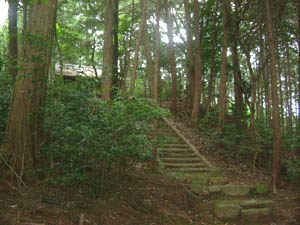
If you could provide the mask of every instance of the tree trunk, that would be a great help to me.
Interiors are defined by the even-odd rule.
[[[226,89],[227,91],[226,82],[227,62],[227,50],[228,46],[229,26],[229,4],[228,0],[223,0],[223,12],[223,38],[222,51],[221,72],[220,90],[219,97],[219,116],[218,114],[219,119],[219,123],[223,126],[225,120],[225,116],[227,111],[226,102]]]
[[[28,0],[24,0],[22,1],[23,3],[23,24],[22,37],[23,35],[22,39],[23,37],[22,44],[22,48],[24,48],[24,43],[26,38],[25,37],[27,28],[28,18]]]
[[[250,55],[249,49],[245,49],[246,58],[247,62],[247,64],[249,71],[250,75],[251,97],[251,102],[249,108],[250,106],[250,128],[254,128],[255,113],[256,97],[256,90],[257,90],[256,86],[257,80],[252,68],[251,60]]]
[[[212,25],[213,27],[213,46],[211,60],[210,75],[208,85],[208,92],[206,108],[206,119],[208,119],[209,113],[211,109],[212,97],[214,86],[215,80],[217,73],[216,69],[217,71],[216,62],[215,64],[216,59],[217,47],[216,48],[217,42],[218,33],[217,26],[217,18],[218,2],[216,2],[216,7],[214,11],[214,21]]]
[[[103,67],[101,91],[101,95],[102,99],[106,100],[110,100],[111,98],[113,74],[112,75],[113,70],[114,56],[113,30],[114,30],[114,18],[115,0],[107,0],[105,19],[104,32],[104,36],[103,57]]]
[[[18,34],[17,25],[18,5],[18,1],[16,0],[8,0],[9,7],[8,10],[9,28],[8,32],[9,36],[9,47],[8,45],[9,52],[9,56],[8,73],[12,76],[13,80],[15,80],[18,72]]]
[[[32,11],[32,16],[29,22],[29,27],[28,31],[32,38],[25,40],[26,52],[26,58],[21,62],[17,80],[16,80],[10,113],[9,120],[6,131],[4,148],[11,157],[11,164],[21,178],[24,174],[26,178],[30,178],[29,171],[34,168],[38,167],[37,163],[39,158],[40,146],[42,139],[43,109],[45,99],[49,70],[51,59],[51,52],[55,27],[57,0],[48,0],[47,4],[34,1]]]
[[[158,100],[158,81],[160,77],[160,29],[159,31],[160,25],[160,16],[161,4],[161,0],[158,0],[156,4],[156,17],[155,36],[155,41],[154,62],[154,66],[153,85],[153,98],[154,100]]]
[[[194,99],[192,113],[192,120],[194,123],[197,122],[199,115],[200,98],[202,89],[202,68],[201,47],[200,36],[199,15],[199,4],[198,0],[194,0],[194,19],[195,39],[195,79],[193,99]]]
[[[292,133],[293,131],[293,124],[292,117],[293,119],[292,94],[292,79],[291,64],[289,47],[288,42],[286,42],[286,46],[287,62],[287,79],[286,93],[288,112],[287,116],[288,118],[287,123],[288,121],[288,132]]]
[[[133,63],[131,76],[130,83],[130,96],[132,96],[134,95],[134,91],[136,79],[136,73],[138,65],[139,48],[141,43],[145,25],[146,21],[146,17],[147,5],[148,0],[144,0],[140,2],[143,3],[142,8],[142,16],[141,23],[139,31],[138,36],[136,43],[135,51]]]
[[[232,28],[231,37],[231,48],[233,69],[234,77],[233,75],[234,81],[234,96],[235,100],[234,113],[235,116],[238,121],[236,122],[240,123],[241,120],[243,115],[244,107],[243,101],[242,86],[242,81],[240,65],[237,46],[237,35],[239,35],[239,24],[238,11],[239,11],[236,7],[234,14],[231,19]],[[237,8],[237,3],[236,6]]]
[[[273,133],[273,161],[272,178],[273,192],[277,194],[277,187],[276,183],[279,175],[281,165],[280,162],[280,146],[281,142],[280,137],[280,120],[278,95],[277,84],[276,59],[276,53],[275,40],[273,28],[272,13],[271,11],[270,0],[266,0],[265,4],[266,10],[266,17],[267,35],[267,39],[269,47],[270,55],[270,63],[271,61],[270,68],[271,79],[272,97],[272,104],[273,108],[272,113],[273,119],[272,117]]]
[[[118,92],[118,88],[120,80],[119,79],[118,73],[118,69],[119,47],[118,35],[119,31],[119,0],[115,0],[114,17],[113,39],[113,59],[112,76],[113,74],[112,81],[112,87],[113,85],[112,95],[115,96]]]
[[[170,109],[175,115],[177,112],[177,82],[176,65],[175,54],[173,37],[172,30],[173,30],[172,27],[173,24],[172,19],[169,12],[169,7],[168,0],[165,0],[165,14],[167,26],[168,46],[168,53],[170,64],[170,68],[172,81],[172,85],[171,104],[171,109]]]
[[[297,41],[298,47],[298,52],[299,50],[298,55],[298,127],[297,132],[299,136],[300,134],[300,37],[298,37],[298,43]],[[298,0],[298,33],[300,33],[300,0]]]
[[[153,89],[154,83],[154,65],[153,60],[151,54],[150,37],[148,33],[147,26],[145,26],[145,31],[143,40],[144,50],[147,66],[147,70],[149,85],[150,94],[150,98],[153,98],[154,94],[153,91],[155,90]]]
[[[124,97],[126,96],[127,80],[128,75],[129,71],[129,66],[131,59],[130,54],[131,56],[132,46],[133,46],[132,42],[133,38],[133,34],[134,30],[133,30],[135,11],[135,4],[134,0],[132,0],[132,12],[131,19],[130,32],[129,39],[128,43],[129,43],[127,48],[123,48],[125,49],[125,51],[124,68],[123,73],[121,85],[122,92],[122,96]],[[124,44],[125,46],[125,43]]]
[[[195,68],[194,64],[193,47],[192,42],[191,25],[192,23],[190,15],[191,14],[189,8],[189,2],[188,0],[184,0],[185,17],[186,27],[186,37],[187,61],[188,72],[187,77],[188,84],[187,87],[188,95],[188,99],[190,102],[192,107],[194,101],[194,97],[195,77]]]

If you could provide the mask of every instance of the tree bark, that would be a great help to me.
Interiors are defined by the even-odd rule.
[[[191,13],[189,9],[189,0],[184,0],[185,17],[186,25],[186,37],[187,61],[188,72],[187,76],[188,86],[187,85],[188,93],[188,98],[191,103],[191,107],[192,106],[194,101],[194,97],[195,77],[195,71],[194,60],[193,51],[191,25],[192,23],[190,15]]]
[[[236,6],[235,11],[231,18],[232,31],[231,34],[231,47],[232,59],[234,76],[234,97],[235,99],[234,114],[238,121],[239,122],[240,122],[243,114],[244,108],[242,89],[242,81],[240,65],[237,46],[237,35],[239,35],[239,21],[238,14],[240,10],[239,9],[239,4],[235,2]]]
[[[135,2],[136,1],[132,0],[132,12],[131,19],[130,32],[129,39],[128,43],[129,43],[127,48],[123,48],[125,49],[125,51],[124,68],[123,73],[121,85],[122,92],[122,96],[125,97],[126,95],[127,83],[127,79],[129,71],[129,66],[131,59],[131,54],[133,43],[132,45],[133,33],[134,18],[135,14]],[[124,45],[125,47],[125,42]]]
[[[103,71],[102,76],[101,95],[102,99],[106,100],[110,100],[111,98],[113,74],[114,52],[113,34],[114,26],[114,16],[115,4],[115,0],[107,0],[105,19],[104,32],[104,37],[103,58]]]
[[[173,30],[172,27],[173,24],[172,19],[169,12],[169,5],[168,0],[165,0],[165,14],[167,26],[168,46],[168,53],[170,64],[170,69],[172,81],[171,96],[171,109],[170,109],[175,115],[177,112],[177,82],[176,65],[175,54],[173,37],[172,30]]]
[[[297,40],[298,48],[298,52],[299,50],[298,57],[298,127],[297,132],[299,136],[300,134],[300,37],[298,37],[298,42]],[[300,33],[300,0],[298,0],[298,33]]]
[[[9,7],[8,10],[9,27],[8,31],[9,37],[8,43],[9,42],[8,46],[9,52],[9,59],[8,72],[15,81],[18,71],[18,32],[17,28],[18,12],[18,0],[8,0]]]
[[[112,87],[113,85],[112,95],[115,96],[118,92],[119,82],[120,82],[118,74],[118,67],[119,49],[119,42],[118,38],[119,28],[119,0],[115,0],[114,17],[113,39],[113,59],[112,76],[113,74],[112,81]]]
[[[228,0],[223,0],[223,11],[222,9],[223,15],[223,36],[222,51],[221,72],[220,90],[219,97],[219,103],[218,101],[219,107],[219,113],[218,117],[219,119],[219,123],[223,126],[225,120],[225,116],[227,111],[226,100],[226,90],[227,90],[226,86],[226,82],[227,62],[227,50],[228,46],[229,28],[229,4]]]
[[[218,33],[217,26],[217,16],[218,5],[219,5],[217,1],[216,3],[216,7],[214,11],[214,21],[212,25],[213,27],[213,46],[211,60],[210,75],[208,85],[208,92],[206,110],[206,119],[208,118],[211,107],[213,91],[214,87],[215,80],[217,73],[216,69],[217,71],[216,62],[215,64],[216,59],[217,47],[216,48],[217,42]]]
[[[4,149],[11,157],[11,164],[20,177],[24,176],[30,179],[29,171],[38,166],[37,163],[39,158],[40,146],[42,139],[43,109],[45,99],[49,69],[51,61],[51,56],[52,46],[55,29],[56,12],[57,4],[57,0],[48,0],[47,4],[36,1],[33,2],[31,18],[29,22],[29,27],[28,31],[31,38],[25,41],[26,51],[26,59],[22,60],[15,85],[11,107],[5,138]]]
[[[138,65],[139,49],[141,43],[145,25],[146,21],[146,17],[147,5],[148,0],[144,0],[140,2],[143,3],[142,8],[142,16],[141,23],[136,44],[134,58],[132,68],[130,83],[130,96],[132,96],[134,95],[134,91],[136,79],[136,73]]]
[[[276,60],[276,53],[275,40],[273,26],[272,15],[270,3],[270,0],[265,0],[266,14],[267,37],[268,44],[270,53],[270,67],[272,95],[272,104],[273,108],[272,113],[273,119],[272,117],[273,133],[273,161],[272,178],[273,192],[276,193],[278,192],[276,183],[279,175],[281,165],[280,158],[280,146],[281,142],[280,131],[280,118],[279,109],[278,102],[279,104],[278,97],[277,83]]]
[[[194,19],[195,39],[195,79],[193,99],[194,99],[192,113],[192,120],[194,123],[198,121],[197,120],[199,116],[200,99],[202,88],[202,68],[201,47],[200,36],[199,15],[199,4],[198,0],[194,0]]]
[[[144,50],[147,66],[147,70],[149,85],[150,94],[150,98],[153,98],[154,94],[154,87],[153,89],[154,83],[154,65],[153,60],[151,54],[150,37],[148,33],[147,26],[145,26],[144,38],[143,39]]]
[[[153,98],[154,100],[158,100],[158,81],[160,77],[160,28],[160,20],[161,4],[161,0],[158,0],[156,4],[156,18],[155,35],[155,39],[154,62],[154,66],[153,85]]]
[[[24,47],[24,44],[26,37],[25,38],[27,28],[28,20],[28,0],[24,0],[22,1],[23,3],[23,26],[22,37],[23,35],[22,39],[23,37],[22,43],[22,47]]]

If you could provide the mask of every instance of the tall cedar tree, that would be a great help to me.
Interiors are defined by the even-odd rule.
[[[226,79],[227,67],[227,50],[228,46],[229,28],[229,15],[230,13],[229,4],[228,0],[222,0],[223,6],[223,34],[222,54],[221,69],[221,79],[220,84],[219,103],[218,101],[219,107],[219,121],[222,126],[224,123],[226,113],[227,109],[226,104],[226,90],[227,90],[226,86],[226,82],[227,78]]]
[[[170,67],[172,82],[171,106],[171,112],[175,113],[176,115],[177,111],[177,83],[176,64],[175,53],[173,37],[173,32],[172,34],[173,28],[172,30],[173,21],[170,14],[169,1],[167,0],[165,0],[164,5],[165,3],[165,15],[167,26],[168,46],[168,54],[170,63]]]
[[[193,122],[196,122],[199,116],[200,96],[201,96],[202,86],[202,65],[201,50],[200,35],[199,14],[199,4],[198,0],[194,0],[194,19],[195,39],[195,79],[193,99],[194,99],[192,113],[192,118]]]
[[[31,36],[25,42],[24,50],[26,58],[21,61],[15,86],[12,100],[10,114],[5,136],[4,149],[10,157],[10,163],[20,177],[24,176],[30,179],[29,171],[37,167],[39,158],[40,149],[40,145],[42,141],[43,107],[45,100],[49,70],[51,59],[52,44],[55,30],[55,26],[57,5],[57,0],[48,0],[47,4],[41,2],[37,0],[33,2],[31,16],[29,23],[28,36]]]
[[[112,84],[113,80],[112,77],[114,58],[114,53],[113,34],[115,17],[114,13],[115,7],[115,0],[107,0],[106,9],[105,19],[104,32],[104,37],[103,58],[103,72],[102,76],[101,95],[102,99],[107,100],[111,100]]]
[[[190,14],[191,14],[189,7],[189,0],[184,0],[185,19],[186,31],[186,40],[187,58],[187,62],[188,72],[187,76],[188,84],[187,90],[189,94],[187,97],[191,104],[191,107],[194,101],[194,97],[195,77],[195,73],[194,60],[193,51],[192,38],[191,25],[192,23]]]
[[[273,133],[273,161],[272,178],[273,192],[277,194],[277,188],[276,184],[279,174],[281,165],[280,162],[280,142],[281,144],[280,135],[280,119],[279,108],[277,83],[276,60],[276,50],[274,32],[273,30],[272,11],[270,0],[265,0],[266,15],[267,37],[268,44],[270,53],[270,68],[271,78],[272,100],[272,104],[273,108],[272,113],[273,119],[272,117]]]

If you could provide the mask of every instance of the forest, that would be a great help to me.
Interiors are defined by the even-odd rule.
[[[4,209],[0,214],[0,224],[200,224],[300,224],[300,0],[116,0],[2,0],[8,7],[8,18],[0,27],[0,198]]]

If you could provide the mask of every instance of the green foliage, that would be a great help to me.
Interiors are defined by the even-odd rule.
[[[289,160],[285,159],[284,161],[283,159],[283,165],[286,169],[285,174],[286,172],[286,179],[295,183],[300,183],[300,160],[295,159]]]
[[[203,136],[206,140],[210,149],[217,149],[216,153],[222,154],[227,157],[242,160],[253,159],[257,153],[258,157],[259,155],[260,163],[264,163],[268,162],[271,158],[272,141],[271,137],[272,137],[271,129],[264,125],[255,127],[260,135],[256,136],[244,124],[237,123],[233,117],[227,118],[227,121],[222,129],[218,128],[218,124],[216,123],[218,114],[216,112],[210,114],[208,119],[202,120],[200,122],[200,129],[202,130]],[[263,166],[267,166],[265,163]]]
[[[78,78],[76,82],[65,83],[58,79],[51,83],[49,88],[45,110],[45,122],[44,127],[46,132],[47,139],[44,145],[43,152],[53,164],[51,168],[45,169],[51,175],[48,181],[53,182],[58,182],[69,185],[81,184],[85,183],[90,187],[98,187],[101,176],[113,170],[113,165],[120,162],[125,163],[135,160],[143,160],[151,157],[151,151],[152,141],[148,138],[152,129],[150,121],[154,118],[160,116],[162,112],[161,109],[151,106],[151,101],[147,99],[127,98],[118,98],[111,102],[107,102],[103,101],[99,98],[94,98],[94,86],[96,85],[93,80],[84,78]]]
[[[245,125],[241,126],[233,119],[227,119],[223,129],[220,129],[216,123],[218,114],[216,112],[210,113],[208,119],[204,119],[200,121],[199,127],[202,132],[202,136],[209,150],[213,153],[217,153],[229,158],[251,162],[255,161],[255,165],[271,169],[272,165],[272,128],[263,121],[259,120],[255,121],[255,126],[256,132],[254,132]],[[299,147],[297,143],[298,139],[293,135],[282,135],[281,139],[282,141],[281,147],[282,153],[282,159],[284,177],[288,180],[294,182],[300,182],[300,162],[299,157],[297,160],[297,150]],[[263,191],[263,187],[256,187],[262,191]]]

